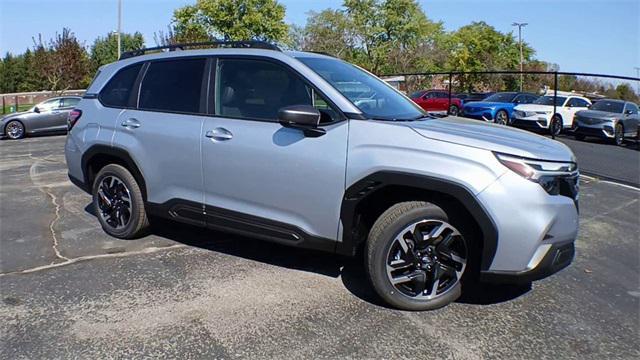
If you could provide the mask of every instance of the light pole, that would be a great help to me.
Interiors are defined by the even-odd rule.
[[[634,68],[636,71],[636,77],[639,78],[640,78],[640,67],[634,67]],[[640,81],[637,81],[637,92],[640,97]]]
[[[511,24],[513,25],[511,26],[517,26],[518,28],[518,33],[520,52],[520,92],[524,91],[523,90],[523,64],[524,60],[523,55],[522,31],[522,28],[528,25],[528,23],[519,23],[515,22]]]
[[[118,0],[118,10],[117,31],[117,57],[119,61],[121,54],[121,0]]]

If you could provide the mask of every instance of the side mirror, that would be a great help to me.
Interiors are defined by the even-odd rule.
[[[321,117],[321,113],[315,107],[308,105],[294,105],[282,108],[278,112],[278,119],[280,124],[284,127],[292,128],[302,130],[305,136],[310,137],[316,137],[324,135],[326,131],[318,127]]]
[[[631,115],[633,113],[631,109],[627,109],[626,111],[625,109],[625,115]]]
[[[36,105],[33,110],[35,113],[40,113],[41,111]]]

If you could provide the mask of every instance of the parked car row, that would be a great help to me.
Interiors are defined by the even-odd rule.
[[[532,93],[518,92],[478,93],[454,94],[450,99],[447,90],[425,90],[412,93],[410,98],[429,113],[447,112],[451,115],[459,115],[470,118],[537,131],[543,131],[556,136],[565,131],[571,132],[579,140],[583,140],[588,136],[610,140],[620,146],[626,138],[635,138],[640,140],[638,106],[634,103],[621,100],[603,99],[592,103],[590,99],[573,93],[561,92],[556,96],[549,94],[541,96]]]

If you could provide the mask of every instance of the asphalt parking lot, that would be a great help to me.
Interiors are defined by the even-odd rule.
[[[134,357],[209,358],[444,358],[465,359],[494,358],[631,359],[640,357],[640,192],[633,188],[586,178],[581,183],[581,224],[575,261],[569,268],[530,287],[484,286],[446,308],[423,313],[397,311],[381,305],[366,283],[359,262],[169,223],[156,224],[153,234],[138,240],[118,240],[103,234],[89,208],[90,198],[67,180],[63,153],[64,135],[0,142],[0,335],[0,358],[130,358]]]

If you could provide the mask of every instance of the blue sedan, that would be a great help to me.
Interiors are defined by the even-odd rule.
[[[498,92],[486,98],[482,101],[470,102],[464,104],[462,111],[462,115],[466,117],[507,125],[511,122],[512,114],[514,107],[521,104],[529,104],[534,102],[539,96],[530,93],[508,92]]]

